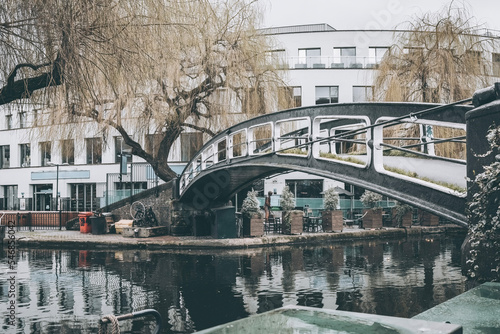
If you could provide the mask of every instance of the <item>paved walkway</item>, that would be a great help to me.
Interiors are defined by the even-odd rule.
[[[443,225],[445,226],[428,227],[414,226],[408,229],[400,228],[385,228],[378,230],[367,230],[355,228],[346,228],[342,233],[305,233],[298,235],[285,235],[271,234],[261,237],[243,238],[215,239],[210,237],[176,236],[167,235],[148,238],[127,238],[119,234],[103,234],[99,235],[80,233],[79,231],[53,230],[18,231],[14,234],[18,247],[54,247],[86,249],[114,249],[118,248],[123,249],[131,248],[146,249],[228,249],[266,247],[300,244],[322,244],[326,243],[368,239],[379,239],[404,238],[408,236],[421,236],[426,234],[447,233],[465,233],[464,229],[455,225]]]

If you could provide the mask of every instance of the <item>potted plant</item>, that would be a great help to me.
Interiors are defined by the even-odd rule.
[[[257,192],[253,190],[248,192],[246,197],[243,202],[241,211],[243,218],[243,236],[262,236],[264,233],[263,215],[260,209],[260,204],[257,198]]]
[[[322,227],[324,232],[342,232],[343,228],[343,218],[342,211],[336,209],[339,202],[339,196],[334,188],[330,187],[324,193],[323,207],[324,209],[322,212]]]
[[[413,209],[410,205],[397,202],[395,206],[393,207],[392,212],[392,217],[396,227],[411,227],[413,218]]]
[[[295,199],[288,186],[285,186],[282,192],[280,205],[283,211],[283,234],[298,234],[302,233],[303,227],[303,211],[299,210],[293,210],[295,207]]]
[[[366,209],[364,211],[362,220],[363,224],[363,228],[375,229],[382,228],[382,209],[378,205],[379,201],[382,199],[382,195],[366,190],[363,194],[360,199]]]

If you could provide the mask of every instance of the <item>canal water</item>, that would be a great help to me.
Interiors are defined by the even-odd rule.
[[[298,305],[402,317],[412,317],[463,292],[465,283],[460,266],[461,257],[460,248],[463,238],[434,235],[419,239],[356,242],[309,247],[291,247],[229,251],[187,251],[177,252],[134,250],[125,251],[16,249],[17,265],[9,269],[7,249],[0,253],[0,333],[97,333],[99,318],[107,314],[118,315],[149,308],[157,309],[163,317],[165,328],[164,333],[189,333],[287,305]],[[149,319],[120,321],[122,333],[149,333],[153,325]],[[8,308],[14,305],[15,315]]]

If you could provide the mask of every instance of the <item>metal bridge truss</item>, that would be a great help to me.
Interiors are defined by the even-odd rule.
[[[179,179],[179,199],[199,209],[223,205],[236,193],[256,180],[292,170],[301,171],[347,183],[367,189],[433,213],[459,225],[466,226],[465,207],[466,202],[465,113],[474,107],[465,104],[466,100],[448,105],[437,105],[418,103],[367,103],[333,104],[292,109],[265,115],[240,123],[220,133],[205,144],[185,168]]]

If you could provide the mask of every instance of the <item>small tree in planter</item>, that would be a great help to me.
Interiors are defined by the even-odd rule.
[[[393,207],[392,214],[393,221],[395,221],[395,226],[398,227],[411,227],[413,218],[413,209],[410,205],[397,202],[396,206]]]
[[[303,211],[297,210],[293,210],[295,207],[295,202],[294,197],[290,190],[288,186],[285,186],[282,192],[280,205],[283,211],[283,234],[301,234],[303,227]]]
[[[339,201],[339,196],[334,188],[328,188],[324,193],[324,198],[323,205],[324,209],[322,213],[322,227],[324,232],[333,232],[331,231],[340,232],[343,230],[343,216],[341,211],[337,209]]]
[[[252,190],[247,193],[247,197],[244,199],[241,210],[243,218],[243,236],[262,236],[264,233],[263,217],[262,212],[260,209],[260,204],[257,198],[257,192]]]
[[[363,228],[376,229],[382,227],[382,211],[380,207],[378,207],[378,203],[383,197],[379,194],[366,190],[363,194],[360,199],[366,209],[364,210],[363,221]]]

